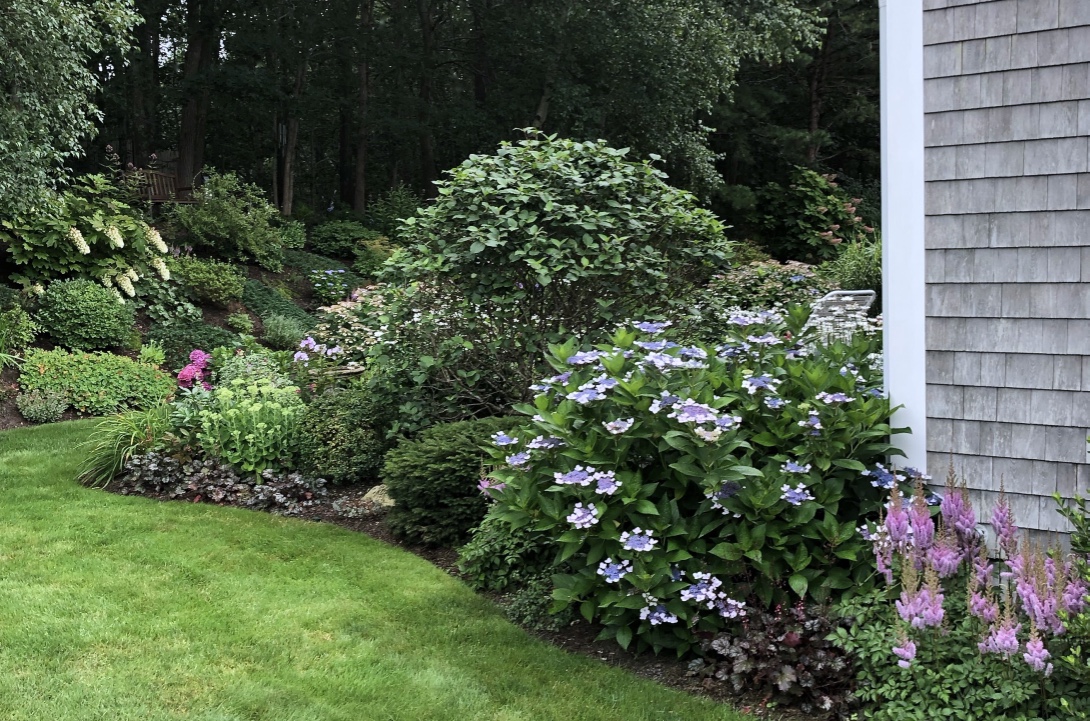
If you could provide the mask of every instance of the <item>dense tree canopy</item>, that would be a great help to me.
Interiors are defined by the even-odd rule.
[[[428,195],[442,170],[518,136],[515,128],[532,126],[573,139],[599,139],[642,155],[659,154],[673,182],[696,191],[734,224],[744,226],[758,186],[787,180],[794,165],[844,172],[863,186],[877,177],[877,9],[867,0],[450,0],[9,0],[0,14],[0,41],[17,51],[0,58],[6,102],[0,105],[0,196],[26,198],[30,189],[48,186],[61,162],[86,149],[81,171],[108,161],[107,144],[116,147],[124,163],[176,172],[179,186],[190,186],[209,167],[230,171],[262,186],[283,213],[305,219],[334,205],[362,212],[376,195],[402,184]],[[101,107],[101,133],[90,138]]]
[[[82,141],[91,136],[100,113],[91,100],[101,77],[114,73],[113,61],[103,57],[104,50],[125,48],[127,34],[138,18],[131,12],[131,0],[5,0],[0,5],[0,201],[8,210],[17,210],[42,197],[42,190],[51,186],[60,174],[62,162],[80,153]]]

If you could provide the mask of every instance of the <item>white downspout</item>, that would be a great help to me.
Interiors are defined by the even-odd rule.
[[[893,426],[912,428],[912,434],[895,436],[894,441],[906,454],[898,463],[926,471],[927,455],[926,430],[925,255],[924,133],[923,0],[879,0],[880,12],[883,293],[885,386],[893,404],[905,406],[894,414]]]

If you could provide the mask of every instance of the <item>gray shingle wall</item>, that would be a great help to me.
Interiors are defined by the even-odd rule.
[[[1010,495],[1021,525],[1031,529],[1064,530],[1051,495],[1090,491],[1087,436],[1090,428],[1090,0],[924,0],[926,149],[927,402],[929,466],[937,477],[950,463],[966,478],[975,500],[988,509],[1002,486]]]

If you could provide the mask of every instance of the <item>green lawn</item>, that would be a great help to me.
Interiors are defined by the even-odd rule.
[[[563,721],[669,719],[734,721],[745,717],[727,708],[681,694],[533,640],[456,580],[417,557],[339,528],[235,509],[121,497],[80,487],[72,480],[89,421],[0,433],[0,719],[7,721],[150,721],[172,719],[287,721],[414,719]]]

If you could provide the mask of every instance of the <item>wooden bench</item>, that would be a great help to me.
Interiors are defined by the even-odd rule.
[[[194,203],[191,187],[186,186],[178,187],[175,174],[154,170],[134,170],[128,174],[135,178],[141,197],[153,203]]]

